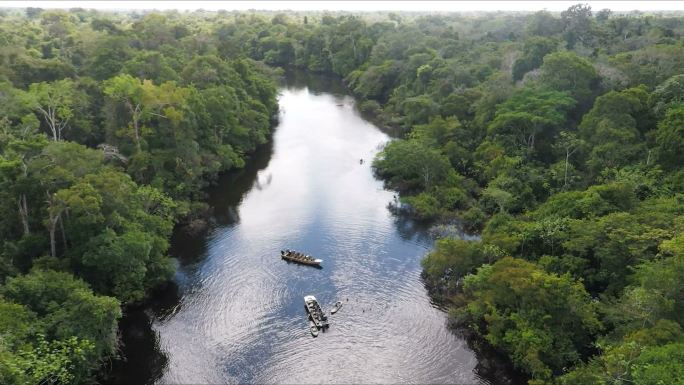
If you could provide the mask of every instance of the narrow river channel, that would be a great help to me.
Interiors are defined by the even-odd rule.
[[[129,313],[122,324],[125,361],[114,361],[109,383],[430,383],[490,384],[466,342],[448,329],[446,313],[431,302],[420,276],[420,261],[433,244],[419,225],[391,213],[387,206],[395,198],[371,172],[371,160],[389,137],[358,114],[352,98],[328,86],[320,88],[293,83],[280,89],[280,122],[275,130],[272,143],[264,147],[242,173],[225,177],[210,192],[209,202],[215,210],[214,226],[202,237],[175,236],[173,251],[180,263],[173,288],[159,294],[148,309]],[[314,294],[326,310],[337,300],[344,302],[341,310],[330,318],[330,328],[314,339],[309,332],[303,297]],[[280,260],[280,249],[301,250],[323,260],[322,270]]]

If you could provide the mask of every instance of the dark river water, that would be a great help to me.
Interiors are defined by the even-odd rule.
[[[431,301],[421,279],[420,260],[434,244],[420,225],[392,213],[387,206],[395,198],[371,172],[371,160],[390,137],[360,116],[352,100],[331,83],[310,85],[294,82],[280,89],[280,120],[270,144],[262,147],[244,171],[223,177],[210,192],[209,203],[214,209],[214,226],[203,236],[175,235],[173,252],[180,262],[174,285],[155,295],[152,303],[145,309],[129,311],[122,323],[123,360],[113,362],[108,383],[434,383],[487,384],[500,382],[483,367],[465,341],[447,328],[447,314]],[[314,294],[325,310],[338,300],[344,303],[339,313],[330,316],[330,328],[314,339],[309,332],[303,297]],[[279,251],[287,248],[303,251],[323,260],[322,270],[280,260]]]

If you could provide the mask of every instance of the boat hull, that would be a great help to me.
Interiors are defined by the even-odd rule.
[[[317,267],[321,267],[322,259],[316,259],[308,255],[294,251],[281,251],[281,258],[285,260],[301,264]]]
[[[313,261],[299,259],[294,257],[290,257],[285,255],[281,255],[282,259],[293,262],[306,265],[320,267],[321,265],[322,260],[318,259],[312,260]]]
[[[311,322],[313,322],[317,328],[325,328],[329,326],[327,318],[321,308],[314,296],[304,296],[305,307],[308,314],[310,318]]]
[[[342,303],[338,301],[331,309],[330,313],[333,314],[334,314],[338,311],[339,311],[342,306]]]

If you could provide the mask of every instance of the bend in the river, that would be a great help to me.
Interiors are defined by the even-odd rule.
[[[131,312],[122,324],[127,362],[116,362],[110,382],[115,383],[448,383],[491,383],[481,372],[477,358],[466,342],[448,329],[446,313],[432,304],[420,278],[420,260],[433,245],[421,227],[409,220],[393,215],[386,207],[395,198],[371,172],[371,160],[389,137],[359,115],[350,96],[321,91],[331,86],[309,87],[291,83],[280,91],[280,121],[271,143],[260,150],[245,170],[225,177],[209,194],[216,224],[206,236],[190,237],[179,234],[174,239],[174,252],[180,261],[174,287],[158,295],[147,312],[151,319],[148,327],[146,314]],[[330,318],[331,328],[312,339],[302,299],[307,294],[315,295],[326,310],[339,299],[344,307]],[[281,261],[279,251],[287,248],[303,251],[323,260],[323,270]]]

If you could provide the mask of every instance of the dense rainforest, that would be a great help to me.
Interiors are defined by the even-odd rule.
[[[482,235],[477,241],[445,236],[423,262],[425,282],[435,295],[449,303],[452,323],[503,354],[534,384],[678,384],[684,377],[684,169],[684,18],[674,14],[618,14],[579,4],[561,12],[462,14],[381,13],[360,14],[225,12],[106,13],[83,10],[5,10],[0,17],[0,235],[0,383],[86,383],[100,362],[115,354],[121,305],[143,300],[148,290],[172,277],[174,266],[167,254],[169,236],[176,222],[192,223],[203,209],[202,190],[220,172],[243,166],[250,152],[267,140],[277,108],[273,68],[295,68],[342,77],[363,112],[382,125],[396,129],[402,138],[389,143],[373,162],[376,173],[401,194],[401,208],[411,215]]]
[[[25,12],[6,11],[0,20],[0,233],[0,376],[2,384],[61,384],[89,382],[101,363],[118,352],[117,324],[122,313],[121,306],[142,301],[150,289],[171,279],[176,266],[167,254],[169,238],[176,222],[195,224],[207,208],[201,201],[203,188],[220,172],[243,166],[249,153],[267,141],[277,113],[276,87],[270,70],[243,55],[222,54],[193,30],[193,25],[157,14],[137,17],[74,10],[70,12],[29,9]]]

